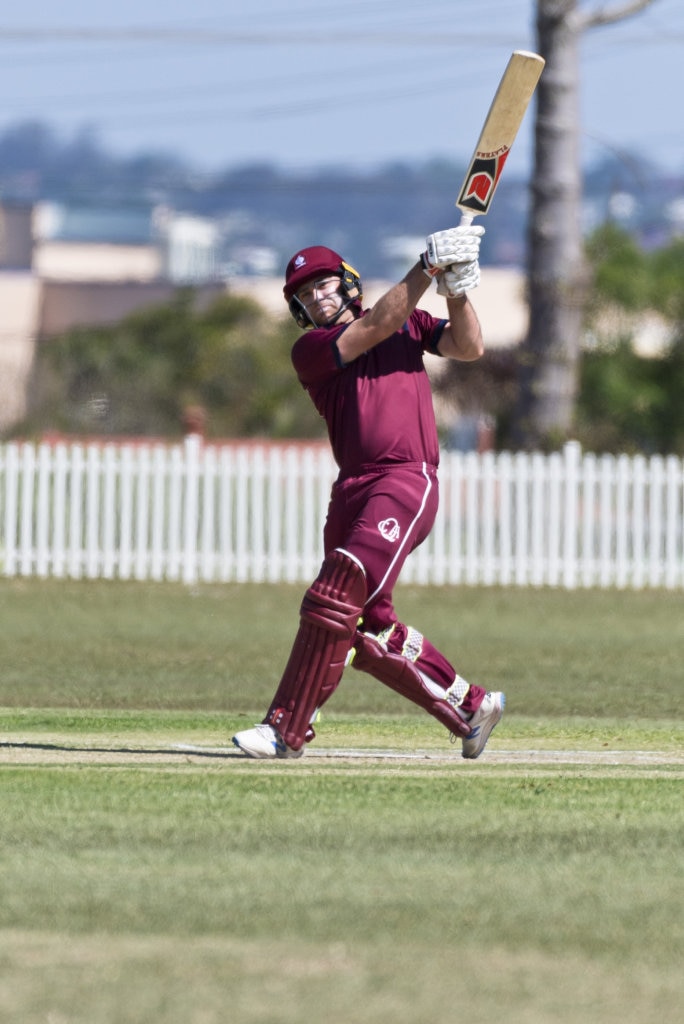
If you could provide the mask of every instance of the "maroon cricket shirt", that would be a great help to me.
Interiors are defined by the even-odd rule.
[[[341,363],[336,341],[347,326],[314,328],[300,337],[292,349],[292,361],[300,381],[326,422],[333,454],[340,469],[340,479],[362,475],[378,465],[405,463],[439,465],[439,446],[430,385],[423,362],[423,351],[435,353],[446,322],[422,310],[415,310],[400,330],[347,365]]]

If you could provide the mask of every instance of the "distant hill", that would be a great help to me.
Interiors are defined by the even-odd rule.
[[[0,134],[0,193],[5,201],[32,202],[46,198],[82,207],[147,210],[162,205],[212,218],[221,225],[222,261],[234,273],[255,273],[249,259],[262,261],[264,274],[280,268],[298,246],[317,243],[329,245],[357,263],[367,277],[392,278],[419,252],[425,235],[456,222],[455,197],[465,166],[439,159],[390,164],[365,172],[321,167],[300,173],[286,172],[270,164],[243,165],[208,174],[175,155],[142,153],[130,159],[111,155],[86,131],[67,141],[59,140],[49,126],[39,122],[21,122]],[[684,229],[684,179],[665,175],[636,155],[609,158],[585,171],[585,228],[587,232],[612,217],[647,247],[658,247]],[[506,176],[502,181],[489,219],[481,257],[484,265],[523,267],[529,194],[527,181]]]

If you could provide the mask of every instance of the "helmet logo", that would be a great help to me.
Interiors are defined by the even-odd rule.
[[[294,261],[294,268],[298,269],[306,264],[306,259],[303,254],[299,254]]]
[[[400,533],[400,527],[396,518],[390,517],[378,523],[378,529],[382,536],[387,540],[393,543],[399,539]]]

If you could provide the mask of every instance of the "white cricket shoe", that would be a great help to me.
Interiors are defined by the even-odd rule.
[[[498,723],[502,717],[505,705],[505,694],[501,692],[487,692],[480,706],[473,714],[469,722],[471,730],[468,736],[462,739],[462,757],[468,759],[475,759],[482,753],[493,729]]]
[[[303,748],[299,750],[295,750],[288,746],[280,735],[270,724],[259,724],[253,728],[239,732],[232,738],[232,743],[250,757],[263,759],[268,758],[300,758],[304,752]]]

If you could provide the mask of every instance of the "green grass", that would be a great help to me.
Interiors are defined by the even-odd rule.
[[[682,778],[609,778],[562,771],[545,777],[502,777],[496,773],[455,778],[453,770],[413,773],[266,766],[105,769],[83,766],[3,771],[2,819],[13,823],[0,842],[0,975],[10,1007],[22,995],[11,1020],[130,1021],[233,1020],[295,1022],[323,1007],[326,1022],[435,1020],[452,1013],[455,984],[475,990],[467,999],[468,1019],[527,1021],[674,1021],[681,999]]]
[[[23,707],[211,709],[250,713],[268,706],[293,639],[303,587],[240,585],[188,588],[175,584],[0,580],[0,613],[3,624],[3,670],[0,676],[0,707]],[[657,718],[681,713],[684,654],[683,598],[679,592],[579,591],[403,587],[396,593],[400,617],[422,630],[448,655],[465,679],[507,692],[510,715]],[[406,705],[383,687],[352,670],[334,699],[334,708],[350,712],[401,713]]]
[[[474,1024],[673,1024],[681,1019],[684,865],[682,678],[684,639],[680,594],[400,588],[399,611],[447,651],[467,678],[507,690],[510,705],[482,760],[464,763],[433,721],[359,673],[348,672],[318,727],[317,750],[423,751],[419,759],[307,757],[295,762],[254,762],[221,752],[233,730],[258,720],[272,694],[291,642],[301,588],[241,586],[199,588],[148,584],[2,581],[3,665],[0,690],[0,1022],[31,1024],[288,1024],[316,1019],[331,1024],[423,1024],[463,1018]],[[592,763],[507,760],[506,753],[530,750],[610,752]],[[208,757],[183,752],[180,744],[204,745]],[[658,756],[655,764],[628,755],[643,751]]]

